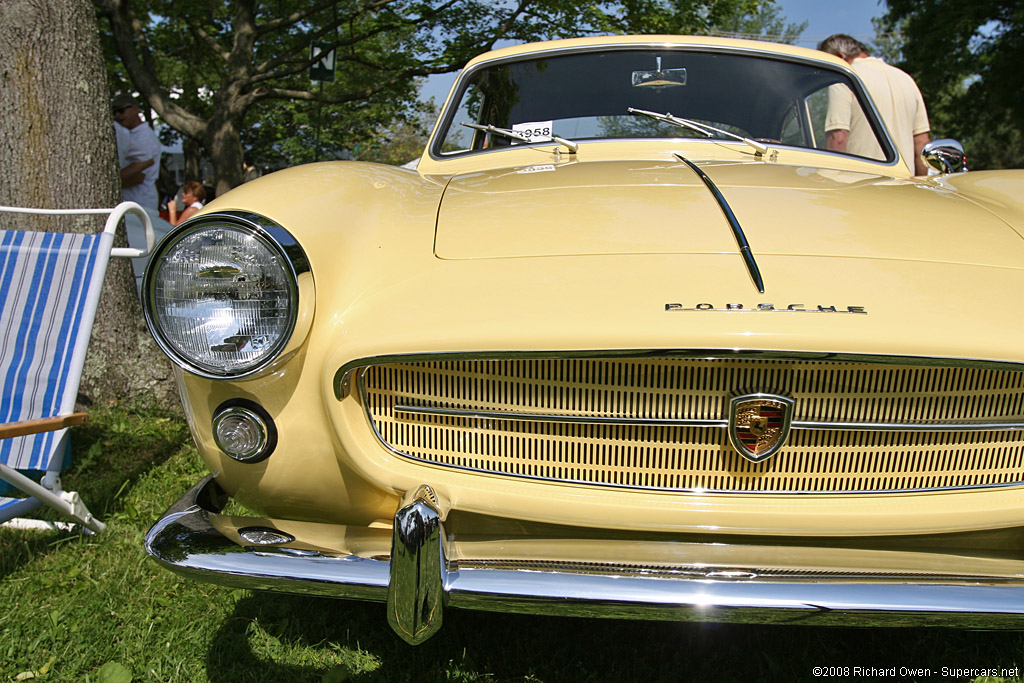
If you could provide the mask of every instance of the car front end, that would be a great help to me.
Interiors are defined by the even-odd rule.
[[[146,319],[175,366],[189,425],[211,474],[168,510],[147,535],[147,551],[170,570],[217,584],[385,602],[391,626],[408,642],[420,643],[439,629],[445,607],[569,615],[711,621],[920,624],[1018,628],[1024,611],[1024,376],[1019,342],[1024,326],[994,294],[1024,286],[1022,175],[1014,172],[911,177],[855,76],[838,60],[796,48],[700,38],[623,36],[501,49],[466,66],[416,171],[346,161],[290,169],[240,186],[167,236],[143,279]],[[877,133],[877,152],[855,155],[827,150],[821,131],[827,92],[837,85],[856,92]]]

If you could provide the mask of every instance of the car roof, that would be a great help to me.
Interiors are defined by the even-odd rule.
[[[740,50],[752,50],[764,53],[821,61],[847,69],[848,65],[844,60],[819,50],[771,42],[704,36],[672,35],[615,35],[526,43],[502,48],[483,53],[474,58],[467,64],[467,68],[482,62],[546,51],[579,48],[640,46],[677,47],[713,47]]]

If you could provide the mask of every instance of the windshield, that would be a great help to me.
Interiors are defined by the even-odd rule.
[[[842,73],[822,66],[749,54],[630,48],[526,58],[481,68],[469,75],[440,130],[431,153],[438,157],[551,140],[553,136],[572,141],[623,138],[711,138],[734,142],[737,136],[763,142],[822,150],[834,149],[826,132],[847,121],[851,141],[844,153],[879,161],[893,161],[895,157],[869,107],[864,106],[863,93]],[[715,133],[682,126],[668,118],[637,114],[637,109],[720,129]]]

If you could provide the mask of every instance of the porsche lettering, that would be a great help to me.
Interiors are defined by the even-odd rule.
[[[802,303],[794,303],[778,305],[771,303],[760,303],[748,306],[741,303],[728,303],[716,305],[711,303],[701,302],[689,307],[681,303],[665,303],[665,310],[675,312],[709,311],[730,312],[771,312],[794,313],[823,313],[854,314],[863,315],[868,313],[866,307],[861,305],[809,305]]]

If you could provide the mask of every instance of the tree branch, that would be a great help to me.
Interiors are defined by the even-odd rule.
[[[230,55],[229,51],[223,48],[217,40],[204,29],[200,26],[189,25],[189,29],[193,32],[205,43],[212,53],[220,56],[223,60],[227,61]]]
[[[295,12],[290,15],[263,23],[259,29],[261,35],[292,26],[319,12],[324,11],[338,4],[336,0],[327,0],[304,10]],[[341,19],[330,26],[329,30],[333,30],[342,24],[347,22],[352,17],[357,16],[371,9],[380,9],[399,0],[374,0],[367,4],[350,11]]]
[[[437,20],[438,16],[464,0],[449,0],[430,12],[416,17],[381,23],[370,29],[330,42],[328,49],[338,50],[356,45],[373,37],[389,31],[414,28]],[[252,78],[252,83],[259,83],[295,75],[311,67],[319,59],[315,57],[306,58],[301,61],[295,61],[306,46],[298,46],[274,59],[257,66],[255,71],[258,75]],[[312,39],[321,38],[342,24],[356,17],[363,9],[358,9],[346,18],[338,21],[312,35]],[[441,71],[433,70],[429,73],[446,73],[462,66],[458,65]],[[527,6],[534,0],[522,0],[520,8]],[[493,45],[501,36],[495,36],[487,45]],[[377,4],[388,4],[394,0],[385,0]],[[507,31],[510,24],[506,21],[506,27],[498,30]]]
[[[318,60],[310,56],[304,63],[297,64],[293,61],[306,50],[306,45],[297,45],[274,59],[255,66],[255,73],[259,74],[256,80],[263,81],[295,74],[309,67]],[[398,0],[374,0],[374,2],[358,7],[326,25],[308,36],[311,41],[320,39],[337,29],[342,25],[351,22],[364,13],[380,9]],[[361,33],[344,40],[334,40],[329,49],[336,49],[353,45],[374,35],[407,25],[408,20],[394,22],[383,22],[374,30]],[[450,0],[443,7],[447,7],[463,0]],[[290,63],[293,65],[282,72],[276,70]]]
[[[520,0],[518,7],[514,10],[504,22],[500,24],[493,34],[491,34],[491,39],[485,44],[487,51],[491,50],[496,42],[505,36],[512,27],[519,16],[525,13],[526,9],[532,4],[533,0]]]
[[[253,62],[258,31],[255,17],[254,0],[236,0],[236,10],[233,23],[234,38],[231,51],[227,59],[229,72],[228,77],[229,81],[238,81],[240,89],[246,87],[254,69]]]
[[[93,0],[93,4],[110,23],[116,50],[135,87],[161,118],[174,128],[196,139],[202,139],[206,131],[206,121],[176,104],[167,93],[156,78],[152,55],[146,44],[141,23],[125,0]]]
[[[406,69],[373,86],[359,90],[337,95],[323,95],[307,90],[299,90],[283,88],[268,88],[262,89],[256,94],[255,99],[287,99],[314,102],[321,102],[327,104],[342,104],[368,98],[410,78],[446,73],[459,69],[461,65],[450,64],[434,68],[426,68]]]

